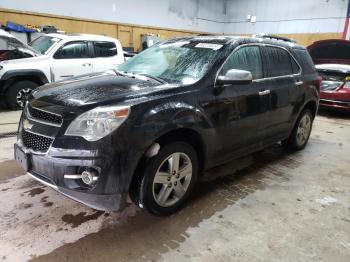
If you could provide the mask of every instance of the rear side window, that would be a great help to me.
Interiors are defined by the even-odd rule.
[[[85,58],[89,58],[88,46],[87,42],[72,42],[67,44],[62,47],[55,53],[54,58],[57,59],[74,59]]]
[[[309,74],[316,73],[316,70],[313,62],[312,59],[307,50],[301,49],[294,49],[294,53],[296,57],[296,58],[301,66],[303,71],[303,73]]]
[[[229,69],[237,69],[250,71],[252,73],[253,79],[259,79],[263,77],[262,62],[260,51],[260,48],[257,46],[246,46],[248,47],[243,47],[234,52],[228,59],[223,66],[220,75],[225,75]]]
[[[284,76],[288,75],[297,74],[300,70],[298,65],[287,51],[281,48],[269,46],[265,47],[267,67],[268,68],[267,73],[267,77],[271,77]]]
[[[95,42],[93,43],[94,47],[94,51],[95,57],[111,57],[117,55],[117,48],[115,43],[113,42]]]

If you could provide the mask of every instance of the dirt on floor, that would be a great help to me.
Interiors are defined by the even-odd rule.
[[[308,146],[301,152],[287,153],[277,144],[261,152],[208,171],[203,182],[198,185],[189,203],[177,213],[169,217],[154,217],[130,203],[122,213],[105,213],[88,208],[65,197],[24,175],[13,159],[0,162],[0,261],[23,261],[31,259],[37,261],[188,261],[350,261],[350,118],[346,115],[324,113],[316,118],[313,131]]]

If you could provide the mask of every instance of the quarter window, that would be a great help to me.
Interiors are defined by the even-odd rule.
[[[243,47],[234,52],[228,59],[223,66],[220,75],[225,75],[229,69],[237,69],[249,71],[252,73],[253,79],[259,79],[263,77],[262,62],[261,57],[260,50],[258,46],[246,46],[248,47]]]
[[[267,63],[268,64],[267,77],[273,77],[289,75],[295,74],[299,72],[299,67],[294,60],[286,50],[280,48],[267,46],[266,48],[265,46]]]
[[[54,58],[57,59],[74,59],[85,58],[89,58],[88,45],[86,42],[73,42],[65,45],[55,53]]]
[[[115,43],[111,42],[95,42],[93,43],[94,47],[94,51],[95,57],[111,57],[117,55],[117,48]]]

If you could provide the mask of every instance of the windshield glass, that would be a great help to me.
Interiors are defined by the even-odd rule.
[[[186,41],[179,41],[177,42],[170,42],[153,46],[130,59],[125,63],[119,66],[118,70],[126,72],[157,77],[169,82],[180,82],[184,84],[190,84],[195,82],[202,78],[216,59],[218,51],[222,46],[218,44],[192,42]]]
[[[29,45],[34,49],[41,54],[46,54],[47,51],[53,46],[60,41],[62,40],[59,38],[48,36],[41,36],[30,43]]]

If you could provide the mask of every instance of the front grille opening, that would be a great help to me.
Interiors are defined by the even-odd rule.
[[[58,125],[61,125],[62,123],[62,117],[58,115],[54,114],[44,111],[34,108],[29,105],[28,106],[28,111],[31,117],[39,120],[44,121]]]
[[[53,138],[50,138],[36,134],[23,130],[21,133],[22,140],[25,147],[34,151],[43,153],[47,152],[49,148],[53,141]]]

